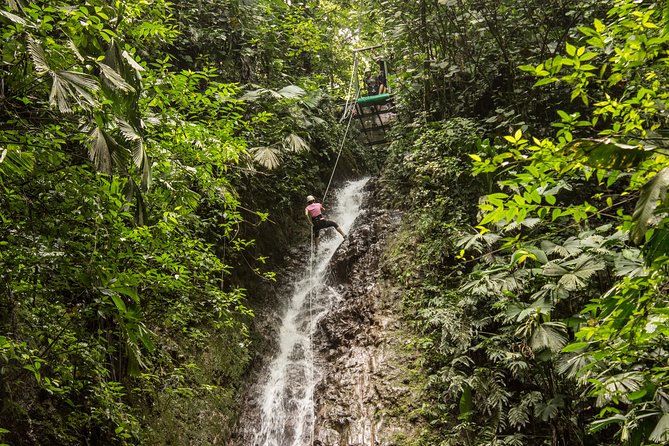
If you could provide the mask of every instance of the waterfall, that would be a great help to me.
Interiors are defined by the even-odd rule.
[[[341,237],[331,227],[322,231],[319,249],[302,277],[295,282],[288,307],[283,317],[279,334],[279,349],[263,376],[266,380],[258,401],[260,422],[253,436],[253,446],[311,446],[314,421],[314,389],[318,378],[313,359],[312,336],[319,320],[340,297],[335,290],[325,285],[325,274],[329,262],[341,242]],[[328,218],[335,221],[348,233],[361,208],[363,194],[362,190],[368,179],[349,182],[338,192],[335,207],[327,212]]]

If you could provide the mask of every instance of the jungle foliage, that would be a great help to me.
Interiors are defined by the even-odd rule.
[[[417,50],[400,61],[424,58],[420,72],[397,75],[410,86],[402,98],[412,111],[421,107],[426,114],[416,114],[408,137],[395,140],[385,176],[389,190],[412,198],[404,203],[409,222],[391,256],[397,263],[390,268],[397,284],[404,289],[405,316],[418,333],[414,347],[424,352],[422,365],[427,373],[422,400],[406,410],[431,425],[414,444],[473,445],[660,445],[669,442],[669,408],[667,372],[667,236],[667,97],[669,10],[665,2],[616,1],[606,2],[544,2],[542,8],[524,8],[529,2],[416,2],[412,15],[392,15],[393,2],[386,2],[389,19],[403,22],[394,29]],[[487,91],[485,87],[500,67],[508,68],[512,88]],[[411,21],[427,20],[444,25],[424,28],[423,38],[402,30]],[[473,107],[479,94],[497,101],[494,109]],[[538,32],[522,19],[530,14],[534,25],[551,22]],[[463,38],[462,44],[446,46],[444,42]],[[491,17],[513,17],[517,20],[491,21]],[[567,14],[553,14],[553,8],[567,8]],[[539,113],[530,113],[539,103],[546,107]],[[440,117],[471,116],[469,121]],[[471,31],[479,37],[463,41]],[[434,66],[444,56],[443,67]]]
[[[28,2],[9,0],[0,7],[0,25],[3,41],[0,71],[0,416],[0,444],[210,444],[229,434],[238,402],[237,393],[253,353],[251,332],[252,306],[265,299],[260,290],[271,286],[274,275],[267,267],[265,234],[281,226],[285,239],[297,232],[293,208],[325,177],[319,164],[335,156],[339,130],[326,91],[341,83],[340,59],[332,55],[332,27],[312,16],[316,2],[295,3],[295,8],[272,0],[251,2],[61,0]],[[339,21],[344,13],[333,5],[317,12]],[[307,80],[316,65],[323,76]],[[282,193],[278,204],[267,191]],[[277,54],[285,54],[286,64],[279,64]],[[289,11],[290,22],[277,20]]]

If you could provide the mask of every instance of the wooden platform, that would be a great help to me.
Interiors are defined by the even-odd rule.
[[[357,117],[364,139],[364,143],[370,145],[385,144],[387,132],[396,118],[391,94],[385,94],[362,97],[357,100],[353,115]]]

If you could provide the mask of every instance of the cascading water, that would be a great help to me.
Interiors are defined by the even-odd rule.
[[[313,365],[312,335],[319,320],[340,297],[335,290],[324,285],[324,276],[329,262],[341,242],[341,237],[331,229],[321,230],[321,242],[317,253],[313,257],[303,279],[296,281],[289,305],[283,318],[279,334],[279,351],[270,364],[266,377],[267,381],[260,395],[260,423],[254,434],[253,444],[257,446],[311,446],[314,421],[314,390],[318,377]],[[349,183],[338,192],[335,209],[327,213],[328,217],[338,223],[345,231],[349,230],[360,211],[363,195],[362,189],[369,179],[363,179]]]

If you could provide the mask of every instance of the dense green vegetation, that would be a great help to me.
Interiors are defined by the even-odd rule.
[[[667,130],[669,7],[665,2],[622,0],[389,0],[337,1],[227,0],[147,1],[73,0],[39,1],[8,0],[0,9],[3,42],[0,89],[0,444],[207,444],[224,441],[236,417],[238,392],[258,344],[252,334],[253,309],[274,304],[269,297],[277,257],[306,230],[298,224],[303,195],[324,190],[342,134],[336,110],[348,84],[352,47],[383,42],[384,48],[366,56],[386,55],[400,123],[395,126],[381,178],[388,204],[405,210],[405,226],[385,261],[393,283],[402,289],[404,316],[420,354],[420,396],[411,407],[393,408],[427,427],[413,445],[656,445],[669,443],[668,313],[667,306],[669,242]],[[382,154],[350,143],[339,171],[374,170]]]
[[[417,332],[415,347],[423,351],[424,395],[406,413],[426,419],[432,427],[412,444],[519,445],[657,445],[669,442],[669,408],[667,372],[667,222],[666,90],[669,11],[663,2],[552,2],[540,8],[525,7],[529,2],[482,2],[418,2],[412,17],[394,15],[391,7],[387,11],[397,36],[413,41],[414,56],[402,75],[414,92],[401,93],[414,118],[414,127],[393,141],[385,178],[391,192],[408,199],[401,203],[408,211],[407,224],[389,259],[394,281],[404,289],[405,316]],[[412,22],[431,23],[423,37],[406,32]],[[501,86],[494,75],[509,69]],[[461,38],[461,45],[447,45]],[[414,57],[424,58],[420,67]]]
[[[192,2],[75,0],[26,2],[9,0],[0,10],[3,44],[0,72],[0,309],[0,444],[209,444],[229,434],[238,403],[235,398],[252,354],[249,327],[255,305],[266,304],[263,292],[273,280],[266,255],[281,252],[283,246],[268,246],[263,230],[284,243],[305,228],[292,224],[305,194],[323,186],[340,134],[325,87],[339,89],[342,60],[334,54],[336,21],[342,18],[337,6],[318,11],[312,1],[292,7],[276,1],[243,2],[203,1]],[[305,78],[316,71],[323,77]]]

